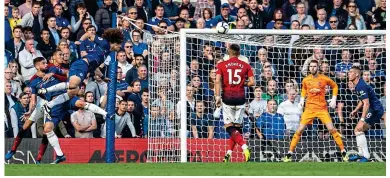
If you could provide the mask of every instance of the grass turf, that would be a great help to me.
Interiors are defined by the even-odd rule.
[[[346,176],[386,176],[386,164],[377,162],[371,163],[326,163],[304,162],[302,163],[182,163],[166,163],[122,164],[64,164],[52,165],[48,164],[38,165],[5,165],[5,176],[15,176],[13,175],[24,176],[73,176],[77,175],[84,176],[132,176],[136,175],[161,176],[166,176],[170,175],[181,176],[197,175],[202,176],[226,176],[242,175],[253,176],[260,176],[265,175],[272,176],[276,175],[283,176],[311,176],[315,175],[320,176],[337,176],[341,175]]]

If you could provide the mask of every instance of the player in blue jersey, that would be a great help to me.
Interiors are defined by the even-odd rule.
[[[34,65],[37,70],[36,74],[31,78],[30,86],[32,90],[31,96],[30,107],[31,105],[29,112],[25,114],[24,118],[28,118],[22,128],[18,135],[15,139],[11,150],[6,153],[5,159],[8,160],[16,153],[17,148],[21,142],[23,138],[24,133],[27,129],[31,127],[36,120],[44,116],[42,106],[49,100],[66,92],[66,90],[58,91],[44,94],[38,94],[37,91],[39,88],[43,88],[52,86],[62,82],[64,82],[55,76],[58,74],[66,74],[67,72],[55,67],[48,68],[46,59],[42,57],[37,57],[39,58],[34,59]],[[39,163],[46,149],[49,142],[55,150],[58,155],[63,155],[58,143],[58,139],[52,130],[56,126],[58,118],[62,118],[58,113],[54,112],[55,120],[45,122],[43,139],[40,146],[37,161]],[[86,105],[76,97],[71,100],[78,109]],[[56,159],[54,163],[58,163],[65,160],[65,157],[60,157],[60,159]],[[102,109],[100,109],[99,112],[94,112],[103,115],[107,113]],[[65,111],[60,111],[61,114],[65,113]]]
[[[77,60],[71,64],[68,76],[68,82],[64,83],[45,89],[39,91],[39,93],[44,93],[51,92],[67,88],[67,92],[57,97],[43,106],[46,117],[50,118],[50,110],[56,105],[61,104],[71,99],[72,97],[77,95],[79,90],[79,86],[86,77],[88,72],[93,73],[104,79],[104,75],[100,72],[99,66],[104,62],[105,58],[109,53],[111,51],[119,51],[123,40],[123,36],[122,32],[118,29],[108,29],[104,31],[103,38],[95,36],[90,34],[89,37],[91,39],[97,44],[96,51],[92,52],[85,56],[81,59]],[[87,108],[90,110],[95,110],[100,109],[86,103],[86,106],[83,106],[83,108]],[[108,42],[105,40],[107,38]]]
[[[370,155],[367,144],[367,142],[364,131],[366,131],[379,122],[382,117],[384,113],[384,108],[379,100],[376,96],[375,90],[362,79],[360,78],[361,74],[361,71],[359,67],[354,66],[349,70],[348,75],[349,81],[353,82],[355,86],[355,90],[360,100],[357,107],[350,113],[350,117],[354,118],[360,109],[362,108],[362,113],[359,121],[354,130],[356,136],[356,140],[359,151],[359,155],[351,155],[349,158],[350,161],[356,161],[360,158],[360,162],[368,162]]]

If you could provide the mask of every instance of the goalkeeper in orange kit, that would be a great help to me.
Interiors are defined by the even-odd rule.
[[[283,161],[286,162],[292,162],[292,154],[295,149],[304,130],[308,124],[312,124],[315,118],[319,118],[321,121],[327,128],[332,135],[337,145],[340,149],[344,161],[348,160],[345,148],[343,143],[341,134],[337,131],[333,125],[331,118],[328,112],[327,104],[325,98],[326,87],[328,86],[332,87],[332,91],[333,96],[329,104],[330,107],[335,108],[336,104],[336,100],[338,92],[338,86],[333,80],[326,76],[318,73],[318,61],[312,60],[309,64],[310,75],[304,78],[302,82],[302,89],[301,98],[299,103],[299,107],[303,108],[305,101],[305,97],[307,96],[305,109],[301,117],[299,128],[296,131],[290,144],[289,150]]]

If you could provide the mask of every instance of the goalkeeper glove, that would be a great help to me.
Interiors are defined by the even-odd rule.
[[[306,98],[302,97],[301,96],[300,101],[298,105],[298,107],[301,111],[302,110],[305,103],[305,99]]]
[[[333,96],[331,100],[328,100],[329,104],[330,107],[334,109],[336,106],[336,102],[337,96]]]

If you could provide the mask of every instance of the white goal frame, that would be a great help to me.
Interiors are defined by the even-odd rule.
[[[386,30],[276,30],[254,29],[230,29],[227,34],[242,35],[386,35]],[[219,34],[215,29],[181,29],[180,32],[180,95],[180,103],[186,103],[186,88],[187,84],[186,73],[186,60],[187,52],[186,47],[187,41],[186,34]],[[187,131],[186,127],[187,123],[187,109],[186,104],[180,104],[180,119],[181,117],[180,126],[180,155],[180,162],[187,162]]]

